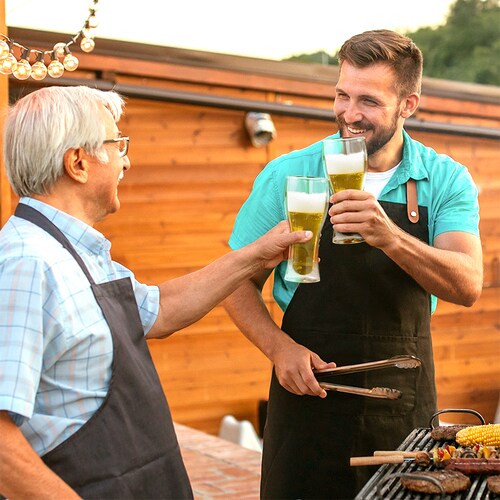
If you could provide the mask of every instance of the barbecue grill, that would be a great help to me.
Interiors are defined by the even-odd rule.
[[[499,498],[489,492],[487,485],[487,475],[470,475],[471,485],[468,490],[452,494],[445,494],[441,495],[435,494],[416,493],[406,489],[400,484],[401,474],[435,469],[434,464],[424,468],[410,461],[399,464],[388,464],[382,465],[356,496],[354,500],[392,500],[418,500],[422,499],[431,500],[436,498],[447,500],[470,500]],[[404,451],[429,451],[436,447],[441,447],[447,444],[457,444],[447,441],[436,441],[431,437],[432,421],[437,414],[448,411],[461,411],[459,410],[444,410],[434,415],[429,428],[417,428],[412,431],[397,450]]]

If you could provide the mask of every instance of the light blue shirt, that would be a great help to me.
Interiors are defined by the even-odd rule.
[[[0,410],[7,410],[37,453],[43,455],[65,440],[85,423],[101,405],[108,391],[113,357],[111,332],[90,288],[90,283],[74,259],[55,239],[42,229],[23,219],[12,216],[0,232]],[[34,199],[22,197],[21,202],[32,206],[51,220],[66,236],[84,261],[97,284],[126,277],[131,278],[144,330],[148,331],[156,320],[159,307],[159,287],[140,284],[128,269],[111,260],[110,251],[111,244],[101,233],[79,220]]]
[[[427,207],[429,240],[431,245],[438,234],[450,231],[462,231],[479,236],[479,216],[478,191],[467,169],[446,155],[438,154],[432,149],[412,139],[403,131],[404,144],[402,161],[399,166],[382,191],[378,199],[383,201],[406,204],[406,182],[411,178],[417,180],[418,200],[419,205]],[[322,160],[322,140],[305,148],[281,156],[269,163],[256,179],[251,193],[239,212],[229,242],[231,248],[238,249],[254,241],[286,217],[284,201],[284,189],[286,176],[325,176]],[[284,312],[299,284],[283,280],[287,264],[283,261],[275,270],[273,293],[275,299]],[[432,296],[432,312],[436,308],[437,298]],[[339,137],[338,133],[331,137]]]

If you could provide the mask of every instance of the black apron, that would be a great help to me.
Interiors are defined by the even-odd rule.
[[[27,205],[19,204],[14,215],[26,219],[44,229],[65,247],[75,259],[90,282],[96,301],[101,309],[111,331],[113,342],[113,355],[112,376],[106,398],[94,415],[72,436],[42,457],[46,465],[50,468],[84,498],[115,499],[192,499],[193,495],[181,456],[168,405],[147,346],[130,278],[125,278],[101,284],[96,284],[81,258],[61,231],[41,213]]]
[[[349,457],[372,455],[375,450],[395,450],[415,427],[425,427],[436,408],[436,397],[430,326],[430,295],[381,251],[364,243],[345,245],[332,244],[332,225],[326,219],[320,243],[320,283],[299,285],[284,315],[282,327],[295,341],[309,348],[326,361],[335,361],[338,366],[381,360],[397,355],[412,355],[422,359],[422,367],[415,369],[400,369],[394,368],[330,377],[329,382],[366,388],[385,387],[401,390],[403,394],[399,400],[386,400],[329,391],[327,398],[294,395],[281,386],[273,371],[264,437],[261,492],[263,499],[320,499],[352,499],[375,471],[377,467],[349,467]],[[428,243],[427,208],[420,207],[416,223],[404,204],[380,202],[389,217],[404,230]]]

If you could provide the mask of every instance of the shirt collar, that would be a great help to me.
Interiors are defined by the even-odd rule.
[[[82,221],[41,201],[28,197],[22,197],[19,202],[30,206],[37,210],[41,213],[57,226],[64,234],[73,246],[88,253],[97,254],[103,251],[109,251],[111,247],[111,243],[98,231]]]
[[[428,173],[417,150],[415,143],[404,129],[403,132],[403,156],[399,167],[396,173],[397,179],[400,184],[404,184],[411,178],[417,180],[428,179]]]

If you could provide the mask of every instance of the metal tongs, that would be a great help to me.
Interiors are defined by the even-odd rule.
[[[412,369],[421,366],[421,360],[416,357],[408,355],[400,355],[384,360],[344,366],[333,368],[318,370],[314,370],[315,375],[332,375],[361,372],[390,367],[406,369]],[[390,388],[380,387],[375,387],[371,389],[348,386],[336,384],[320,381],[320,386],[326,390],[348,393],[370,397],[388,399],[394,400],[400,398],[402,394],[399,390]]]

